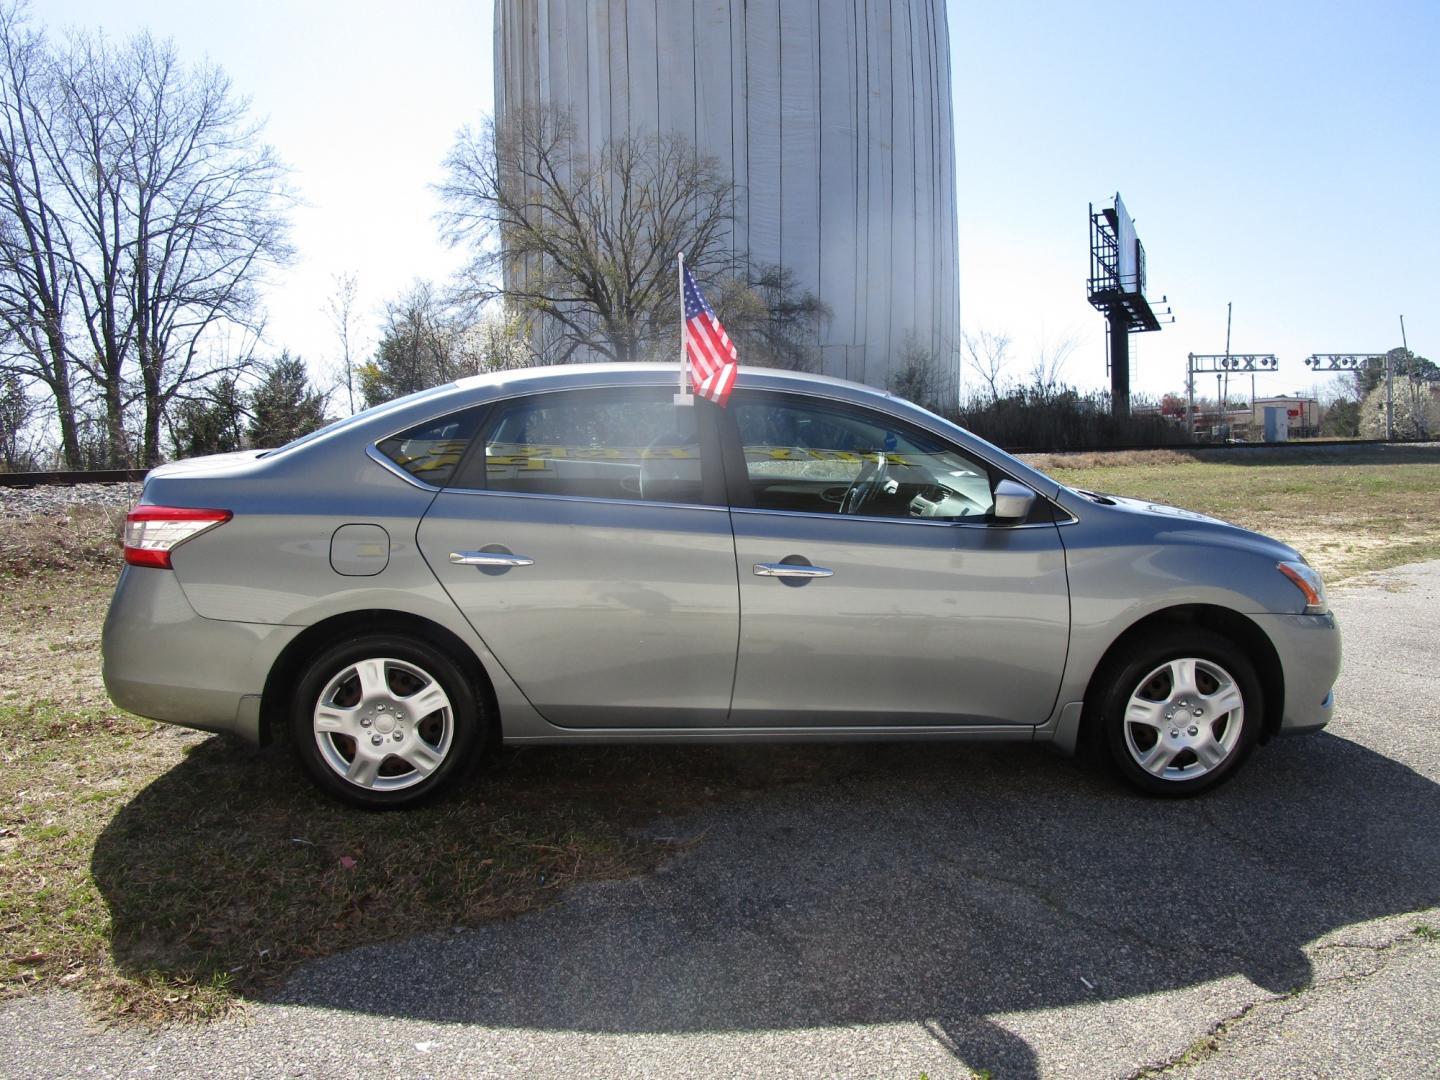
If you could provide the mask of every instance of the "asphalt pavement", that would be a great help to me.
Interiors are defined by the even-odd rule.
[[[1440,561],[1373,575],[1333,592],[1347,650],[1336,719],[1327,731],[1262,747],[1232,784],[1202,799],[1166,803],[1133,795],[1103,774],[1032,747],[858,746],[841,782],[748,792],[688,819],[655,821],[654,832],[692,842],[652,876],[577,888],[552,908],[506,922],[354,950],[301,968],[276,997],[221,1023],[148,1032],[97,1027],[70,995],[23,1000],[0,1007],[0,1072],[16,1077],[493,1077],[1033,1077],[1385,1077],[1440,1076]]]

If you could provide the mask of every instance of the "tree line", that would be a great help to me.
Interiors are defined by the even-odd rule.
[[[56,41],[29,24],[22,5],[0,3],[0,370],[9,396],[42,387],[52,406],[60,459],[66,466],[151,464],[161,459],[167,419],[175,402],[215,374],[238,364],[216,344],[227,335],[242,342],[260,334],[258,292],[265,271],[288,257],[286,172],[221,69],[209,64],[183,65],[171,46],[142,33],[121,44],[81,32]]]
[[[674,253],[682,251],[748,362],[806,369],[818,366],[818,337],[829,311],[781,266],[756,266],[730,248],[735,192],[716,162],[677,135],[617,135],[590,157],[578,149],[570,116],[543,108],[460,131],[444,163],[439,230],[471,257],[453,281],[416,283],[384,305],[376,349],[358,356],[357,280],[342,275],[325,303],[342,355],[334,384],[318,389],[305,363],[282,348],[264,361],[262,292],[269,273],[290,260],[288,172],[224,73],[212,64],[186,65],[170,44],[141,33],[120,44],[83,31],[57,39],[32,24],[18,0],[0,0],[0,468],[149,466],[164,458],[277,444],[339,415],[476,372],[580,359],[671,359],[677,350]]]

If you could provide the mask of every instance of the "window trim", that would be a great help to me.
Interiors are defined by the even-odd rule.
[[[420,427],[472,412],[477,414],[475,432],[467,443],[450,475],[452,479],[459,474],[474,451],[476,439],[488,421],[489,403],[473,403],[459,408],[437,413],[423,420],[407,425],[365,444],[365,454],[389,471],[424,491],[436,492],[447,489],[451,484],[436,485],[417,477],[380,450],[380,444]]]
[[[768,514],[826,520],[868,521],[932,526],[997,529],[1052,527],[1076,522],[1074,516],[1037,490],[1035,507],[1029,519],[1015,524],[1002,524],[987,517],[978,520],[918,518],[880,515],[770,509],[756,506],[735,414],[727,408],[720,424],[723,461],[730,506],[737,513]],[[967,450],[936,432],[903,418],[863,404],[797,391],[736,387],[731,402],[810,403],[833,410],[854,412],[883,419],[885,425],[920,432],[985,471],[993,489],[1000,479],[1012,479],[1033,491],[1034,486],[1016,478],[994,463]],[[1035,521],[1035,514],[1044,506],[1049,519]]]
[[[441,491],[441,488],[419,479],[402,468],[380,451],[377,444],[380,439],[365,446],[366,456],[386,470],[407,483],[426,492],[435,493]]]

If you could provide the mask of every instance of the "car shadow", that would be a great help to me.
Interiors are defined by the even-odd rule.
[[[395,920],[423,935],[337,951],[354,940],[335,927],[336,955],[302,966],[270,997],[278,1002],[445,1023],[600,1033],[749,1032],[915,1021],[971,1068],[1009,1077],[1038,1074],[1033,1050],[993,1018],[1018,1011],[1124,999],[1240,975],[1276,994],[1307,986],[1312,975],[1303,947],[1334,928],[1440,904],[1440,788],[1406,766],[1341,737],[1323,733],[1262,748],[1233,783],[1200,800],[1166,801],[1131,795],[1108,776],[1033,748],[929,744],[675,749],[605,748],[528,751],[510,758],[521,779],[481,777],[475,797],[504,798],[506,789],[576,813],[604,814],[595,790],[622,795],[643,767],[651,791],[701,784],[711,789],[674,815],[662,803],[641,822],[641,838],[687,842],[653,874],[573,888],[545,910],[463,929]],[[270,777],[291,767],[281,759],[207,744],[139,794],[100,836],[91,866],[113,913],[115,961],[132,974],[156,967],[135,901],[140,846],[204,793],[208,775],[230,754],[228,768]],[[196,902],[195,923],[214,922],[214,896],[250,893],[241,859]],[[295,820],[266,826],[267,784],[251,782],[250,803],[230,806],[283,843]],[[214,873],[213,836],[197,827],[175,839],[199,875]],[[410,815],[362,815],[377,828],[407,829]],[[584,805],[570,806],[578,770],[586,777]]]

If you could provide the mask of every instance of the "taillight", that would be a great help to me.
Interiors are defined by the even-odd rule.
[[[165,569],[171,569],[171,552],[182,543],[230,520],[233,516],[230,510],[168,507],[138,504],[127,516],[124,541],[124,560],[131,565]]]

